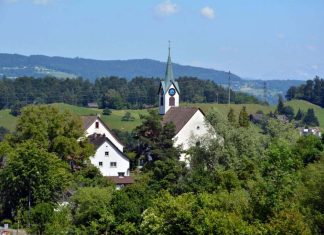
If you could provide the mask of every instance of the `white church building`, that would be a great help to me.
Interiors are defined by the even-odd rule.
[[[205,122],[205,115],[201,109],[193,107],[179,107],[180,90],[178,82],[174,81],[173,71],[170,52],[170,46],[169,48],[169,52],[166,71],[164,80],[160,82],[158,93],[159,101],[159,111],[160,115],[163,115],[163,119],[162,123],[165,124],[171,122],[175,125],[175,135],[173,138],[175,147],[181,147],[184,152],[181,157],[180,160],[188,162],[188,156],[185,152],[187,150],[193,145],[207,136],[212,127],[209,124]]]

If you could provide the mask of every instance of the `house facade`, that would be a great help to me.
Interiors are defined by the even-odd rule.
[[[85,135],[89,140],[89,141],[95,148],[95,154],[90,159],[91,163],[99,169],[103,176],[107,177],[117,184],[117,187],[122,182],[127,181],[128,183],[133,182],[130,176],[130,162],[126,155],[123,152],[124,147],[123,145],[108,127],[100,118],[99,116],[83,116],[82,118]]]

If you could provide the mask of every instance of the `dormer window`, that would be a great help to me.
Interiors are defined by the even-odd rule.
[[[96,121],[95,124],[95,128],[98,129],[99,127],[99,121]]]

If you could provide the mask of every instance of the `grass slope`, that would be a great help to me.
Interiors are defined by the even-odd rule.
[[[141,123],[140,114],[145,115],[148,110],[112,110],[112,114],[108,116],[101,115],[104,122],[112,129],[117,129],[123,131],[130,131],[132,130]],[[313,108],[322,128],[324,128],[324,109],[320,107],[310,103],[306,101],[298,100],[294,100],[286,103],[294,108],[295,114],[298,110],[298,108],[306,112],[308,108]],[[102,110],[94,108],[88,108],[59,103],[60,104],[51,104],[57,107],[61,110],[68,110],[73,113],[81,116],[86,115],[91,115],[102,114]],[[276,106],[266,106],[255,104],[231,104],[230,108],[233,108],[237,118],[242,107],[242,106],[246,106],[247,112],[250,113],[254,113],[261,109],[264,113],[268,113],[275,110]],[[226,104],[213,104],[199,103],[195,104],[189,103],[183,103],[182,106],[186,106],[197,107],[201,108],[206,114],[213,109],[219,110],[223,115],[227,115],[230,107]],[[0,110],[0,125],[12,131],[14,130],[16,124],[17,118],[9,114],[9,110],[7,109],[5,110]],[[131,113],[135,120],[126,122],[125,121],[121,121],[122,117],[127,111]]]

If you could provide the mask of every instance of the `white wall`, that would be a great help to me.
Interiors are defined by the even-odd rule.
[[[97,118],[96,120],[85,132],[86,137],[95,133],[98,134],[105,134],[106,137],[122,152],[123,152],[123,145],[120,143],[118,141],[105,127],[101,120]],[[99,122],[99,128],[96,128],[95,123],[95,122]]]
[[[175,95],[173,96],[175,99],[175,106],[173,107],[178,107],[179,105],[179,95],[173,84],[169,87],[169,88],[164,95],[162,95],[162,87],[159,96],[159,113],[161,114],[165,114],[170,108],[169,102],[169,98],[171,97],[168,92],[169,90],[169,89],[174,88],[176,91]],[[162,107],[160,104],[161,97],[165,98],[164,99],[164,104]]]
[[[196,144],[197,141],[201,140],[206,137],[206,139],[209,135],[209,127],[206,125],[204,116],[200,110],[198,110],[186,124],[173,139],[174,139],[174,145],[177,146],[182,146],[182,150],[188,150],[191,146]],[[184,154],[182,154],[180,158],[181,161],[187,161],[186,157],[189,157]]]
[[[95,166],[98,167],[101,172],[103,176],[118,176],[118,172],[124,172],[125,176],[129,176],[129,170],[130,166],[129,159],[128,159],[112,146],[112,144],[107,141],[105,141],[97,150],[94,156],[90,158],[91,163]],[[117,167],[112,167],[110,166],[110,162],[115,162],[117,163]],[[103,166],[99,166],[99,162],[103,162]],[[105,152],[109,152],[108,156],[105,155]]]

